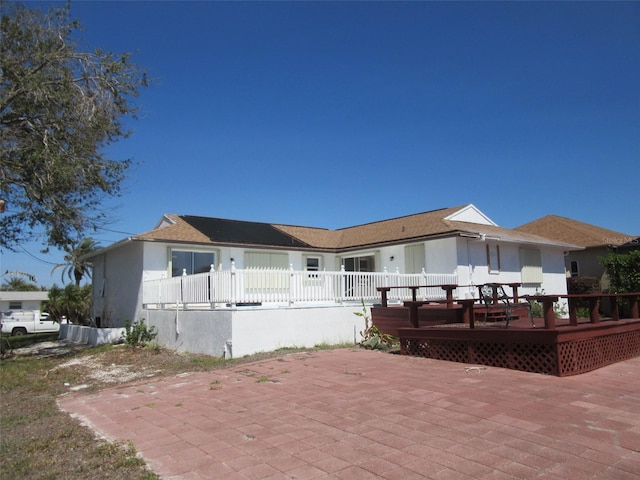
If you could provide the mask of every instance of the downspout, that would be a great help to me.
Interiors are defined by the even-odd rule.
[[[473,279],[473,266],[471,261],[470,246],[470,240],[471,239],[467,238],[467,249],[468,271],[468,290],[467,294],[471,297],[468,298],[473,298],[473,290],[475,286]]]

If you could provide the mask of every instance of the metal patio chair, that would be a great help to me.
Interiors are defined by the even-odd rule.
[[[502,285],[495,283],[488,283],[478,287],[480,299],[485,306],[484,323],[490,318],[497,320],[504,318],[508,329],[514,310],[517,309],[526,308],[528,312],[533,328],[535,328],[535,324],[533,320],[532,312],[530,303],[514,303],[511,298],[506,293]]]

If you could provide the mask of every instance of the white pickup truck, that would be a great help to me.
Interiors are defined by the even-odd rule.
[[[22,311],[10,310],[8,311],[0,312],[1,333],[4,335],[24,335],[30,333],[58,332],[60,328],[59,323],[49,319],[49,313],[37,311]]]

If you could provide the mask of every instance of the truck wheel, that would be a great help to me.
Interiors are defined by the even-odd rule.
[[[12,336],[18,336],[25,335],[27,334],[27,330],[23,327],[17,327],[12,330]]]

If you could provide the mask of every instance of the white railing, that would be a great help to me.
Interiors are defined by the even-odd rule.
[[[143,303],[146,308],[153,307],[200,305],[209,307],[267,304],[339,303],[364,301],[370,303],[380,301],[381,295],[377,288],[391,286],[408,288],[395,288],[389,292],[388,301],[410,300],[412,296],[411,286],[424,286],[417,291],[417,298],[424,300],[444,299],[445,293],[440,285],[457,284],[457,274],[405,274],[385,272],[325,272],[295,271],[291,269],[237,269],[233,268],[229,270],[215,270],[205,273],[145,281],[143,288]]]

